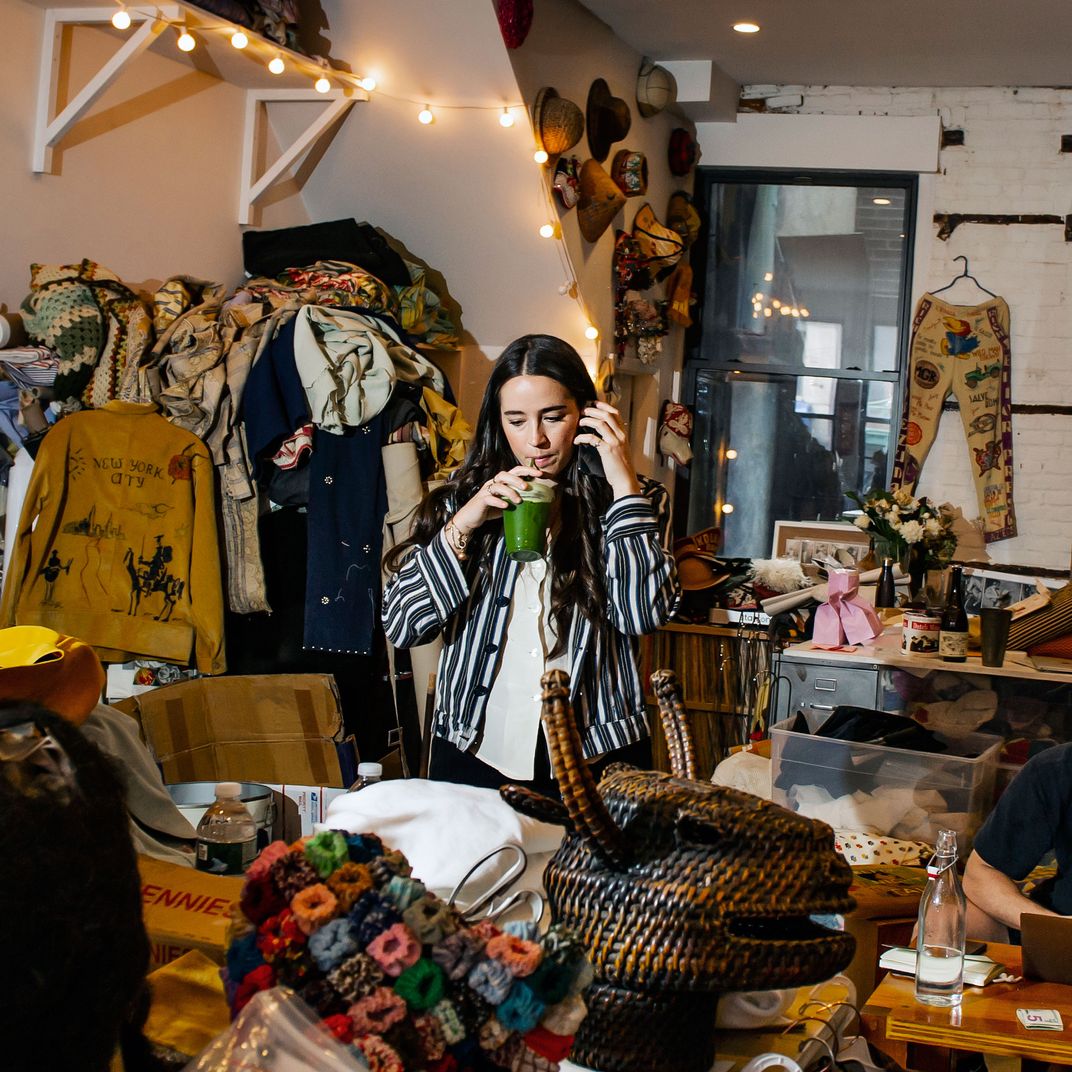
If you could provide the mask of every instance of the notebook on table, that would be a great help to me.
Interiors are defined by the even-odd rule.
[[[1072,660],[1053,656],[1033,655],[1029,657],[1036,670],[1044,672],[1072,674]]]
[[[1021,916],[1020,922],[1024,976],[1050,982],[1072,985],[1072,917],[1054,916],[1026,913]]]

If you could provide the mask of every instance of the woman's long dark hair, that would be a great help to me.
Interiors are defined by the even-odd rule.
[[[384,559],[389,572],[396,572],[413,547],[427,545],[459,506],[463,505],[493,476],[518,464],[502,427],[500,395],[504,383],[518,376],[544,376],[563,384],[581,410],[597,401],[595,386],[577,351],[561,339],[546,335],[526,335],[509,344],[496,363],[483,396],[474,440],[461,467],[448,484],[432,491],[420,506],[411,536],[391,550]],[[555,476],[560,490],[560,528],[553,545],[551,615],[558,641],[553,655],[564,650],[574,608],[592,623],[602,619],[605,605],[600,518],[611,502],[611,491],[606,479],[591,476],[580,467],[576,450],[568,465]],[[491,553],[502,527],[498,520],[486,523],[470,537],[468,557],[486,571],[490,566]]]

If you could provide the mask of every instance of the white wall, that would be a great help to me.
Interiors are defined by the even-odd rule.
[[[936,173],[923,178],[912,296],[945,285],[961,268],[952,258],[964,253],[980,283],[1009,301],[1012,325],[1012,398],[1014,404],[1072,404],[1072,364],[1066,354],[1072,344],[1072,244],[1065,243],[1061,226],[961,226],[946,243],[937,239],[931,212],[1066,214],[1069,210],[1072,158],[1059,152],[1060,135],[1072,132],[1072,90],[1030,88],[965,88],[919,89],[781,86],[781,92],[802,93],[805,100],[796,115],[748,117],[800,125],[809,131],[812,152],[833,162],[843,161],[846,145],[830,125],[827,139],[817,116],[851,117],[865,131],[870,116],[876,133],[890,128],[890,118],[941,119],[945,127],[965,130],[965,146],[941,150]],[[993,561],[1068,569],[1072,523],[1072,416],[1014,414],[1014,492],[1020,536],[987,546]],[[968,517],[979,513],[958,413],[945,413],[920,482],[920,493],[961,506]],[[914,166],[904,152],[875,163],[829,165],[875,167]],[[706,164],[721,162],[704,144],[708,127],[700,125]],[[711,132],[732,139],[732,127]]]
[[[239,90],[193,68],[187,60],[171,58],[169,33],[161,55],[149,52],[136,59],[67,136],[54,156],[55,173],[36,175],[30,171],[37,81],[44,20],[44,10],[18,0],[0,0],[4,29],[4,62],[0,66],[0,194],[3,256],[0,260],[0,308],[15,308],[28,291],[29,264],[94,259],[133,284],[182,272],[235,285],[241,277],[240,229],[236,221],[244,94]],[[77,28],[72,37],[68,100],[120,43],[123,37],[110,29]],[[265,213],[266,226],[279,226],[308,220],[299,196],[292,192]]]

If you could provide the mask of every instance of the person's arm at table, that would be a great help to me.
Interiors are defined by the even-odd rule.
[[[969,857],[965,869],[963,883],[966,898],[989,917],[1014,929],[1019,929],[1021,915],[1028,913],[1051,915],[1057,914],[1030,899],[1022,893],[1017,883],[1003,872],[987,863],[978,853],[973,851]]]

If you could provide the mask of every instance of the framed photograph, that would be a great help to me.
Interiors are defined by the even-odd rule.
[[[867,554],[870,544],[869,534],[849,523],[837,522],[815,522],[775,521],[772,557],[793,557],[806,566],[818,556],[835,558],[845,566],[856,566]]]
[[[981,607],[1009,607],[1035,592],[1036,588],[1035,579],[1027,576],[977,568],[964,568],[964,592],[965,610],[970,614],[977,614]],[[1059,587],[1063,582],[1043,578],[1043,582],[1050,588]]]

